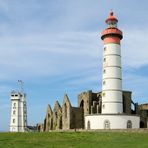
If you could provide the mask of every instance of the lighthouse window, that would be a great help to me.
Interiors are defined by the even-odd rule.
[[[16,103],[14,103],[14,107],[16,107]]]
[[[106,51],[106,49],[108,48],[104,47],[104,51]]]
[[[105,83],[107,82],[103,81],[103,85],[107,84]]]
[[[106,62],[106,58],[104,58],[104,62]]]
[[[105,93],[103,93],[103,97],[105,97]]]
[[[106,70],[104,68],[103,73],[106,73]]]
[[[16,113],[15,109],[13,112],[13,115],[17,114]]]
[[[15,123],[15,119],[13,119],[13,123]]]

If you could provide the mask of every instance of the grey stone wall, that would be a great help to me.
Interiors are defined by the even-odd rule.
[[[62,109],[58,101],[56,101],[54,106],[53,113],[53,130],[57,130],[62,129]]]
[[[66,130],[73,129],[80,129],[84,128],[84,116],[87,114],[101,114],[102,92],[94,93],[92,91],[88,91],[86,92],[82,92],[82,93],[78,95],[78,107],[72,107],[72,106],[69,99],[67,93],[64,97],[62,107],[60,105],[58,101],[56,101],[54,107],[53,112],[50,105],[48,105],[46,114],[44,122],[44,124],[39,124],[38,126],[38,130],[41,131],[59,130],[60,129]],[[131,98],[132,98],[132,92],[128,91],[123,91],[123,109],[124,113],[129,114],[133,114],[138,113],[139,116],[140,114],[141,126],[146,128],[148,123],[148,104],[144,104],[138,105],[139,104],[133,102]],[[135,107],[137,111],[134,111],[136,112],[131,111],[131,105],[132,103]]]
[[[138,113],[140,116],[140,127],[143,128],[148,128],[148,104],[142,104],[138,105]]]
[[[71,104],[67,95],[65,95],[64,98],[62,108],[62,129],[67,130],[65,129],[70,129],[70,124],[71,112],[71,108],[72,108]]]
[[[123,91],[123,112],[127,114],[131,114],[131,108],[132,98],[131,100],[132,96],[132,92],[128,91]]]
[[[44,131],[48,131],[53,129],[53,113],[50,105],[48,103],[47,110],[44,122]]]
[[[71,110],[70,125],[70,129],[80,129],[84,128],[84,122],[83,109],[82,108],[72,107]]]

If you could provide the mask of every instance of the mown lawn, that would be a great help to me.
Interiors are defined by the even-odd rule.
[[[48,133],[0,133],[0,148],[101,148],[148,148],[148,133],[140,132],[50,132]]]

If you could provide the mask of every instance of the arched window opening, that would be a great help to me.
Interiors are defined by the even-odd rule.
[[[140,121],[140,128],[144,128],[145,126],[144,127],[144,122],[142,121]]]
[[[127,128],[132,128],[132,124],[131,120],[128,120],[127,123]]]
[[[67,118],[67,106],[65,102],[64,106],[65,118]]]
[[[55,117],[58,118],[58,115],[56,111],[55,113]]]
[[[105,120],[104,123],[104,129],[110,129],[110,121],[109,120]]]
[[[48,112],[48,120],[50,118],[50,114]]]
[[[84,108],[84,100],[82,100],[80,104],[80,107],[83,108]]]

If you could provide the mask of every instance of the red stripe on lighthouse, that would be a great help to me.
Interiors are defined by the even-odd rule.
[[[118,37],[110,36],[112,37],[107,37],[103,39],[104,44],[111,43],[121,44],[120,43],[120,38]]]

